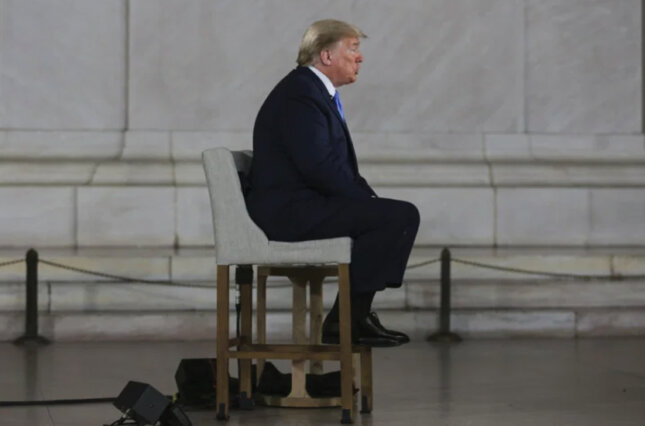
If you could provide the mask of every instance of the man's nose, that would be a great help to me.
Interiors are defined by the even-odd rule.
[[[363,61],[363,56],[359,51],[359,53],[356,60],[358,63],[362,63]]]

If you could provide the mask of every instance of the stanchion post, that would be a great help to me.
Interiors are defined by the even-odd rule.
[[[435,342],[459,342],[462,340],[460,336],[450,331],[451,307],[451,254],[449,248],[444,248],[441,253],[441,266],[440,289],[440,303],[439,326],[439,331],[428,336],[427,340]]]
[[[32,248],[26,252],[26,298],[25,321],[25,334],[13,342],[18,345],[33,344],[43,345],[51,343],[48,339],[38,335],[38,261],[39,257],[37,251]]]

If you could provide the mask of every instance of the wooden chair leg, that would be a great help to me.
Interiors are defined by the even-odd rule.
[[[266,284],[268,276],[265,269],[259,266],[257,277],[257,299],[256,318],[257,324],[256,328],[257,338],[257,343],[262,344],[266,344]],[[263,371],[265,360],[263,359],[258,359],[257,362],[256,373],[257,385],[259,385],[259,381]]]
[[[217,386],[216,390],[217,410],[217,419],[224,420],[228,419],[229,415],[229,392],[228,373],[229,329],[229,265],[217,265],[217,339],[216,343],[217,349]]]
[[[353,391],[352,386],[353,378],[352,355],[351,318],[350,295],[350,289],[349,264],[339,264],[338,269],[339,293],[339,318],[340,334],[339,338],[340,342],[341,398],[342,412],[341,423],[353,423]]]
[[[373,402],[372,366],[371,348],[367,347],[360,355],[361,388],[361,413],[368,413],[372,412]]]
[[[316,275],[311,277],[309,283],[310,298],[309,305],[310,330],[309,337],[309,341],[311,345],[317,345],[322,343],[322,338],[321,334],[322,330],[323,314],[322,285],[325,276],[321,275]],[[323,374],[323,366],[322,361],[316,360],[312,360],[310,363],[310,373],[315,374]]]
[[[240,330],[240,339],[242,344],[252,344],[252,278],[251,281],[246,283],[240,283],[240,303],[241,307]],[[253,409],[252,390],[252,380],[251,373],[252,359],[239,359],[240,367],[240,397],[239,401],[241,409]]]
[[[306,344],[306,320],[307,312],[306,293],[307,281],[303,279],[294,277],[289,277],[293,284],[292,291],[292,341],[297,344]],[[291,391],[287,398],[307,398],[309,396],[306,390],[306,360],[292,360],[292,382]]]

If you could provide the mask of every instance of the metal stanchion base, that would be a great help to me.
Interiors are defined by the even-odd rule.
[[[458,334],[451,332],[437,332],[428,336],[426,340],[431,342],[446,343],[458,343],[463,340]]]
[[[50,344],[51,342],[50,340],[44,337],[38,335],[36,336],[23,336],[13,341],[14,345],[25,346],[42,346]]]

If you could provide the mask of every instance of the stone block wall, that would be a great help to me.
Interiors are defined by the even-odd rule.
[[[53,246],[73,247],[206,246],[212,244],[210,209],[199,155],[214,145],[249,150],[254,117],[267,92],[294,66],[298,42],[308,23],[331,16],[355,23],[370,36],[361,44],[365,60],[357,83],[340,89],[364,175],[381,195],[414,201],[423,213],[418,245],[511,246],[547,245],[580,246],[645,245],[645,143],[643,132],[642,0],[379,0],[237,0],[176,2],[169,0],[0,1],[0,247]]]

